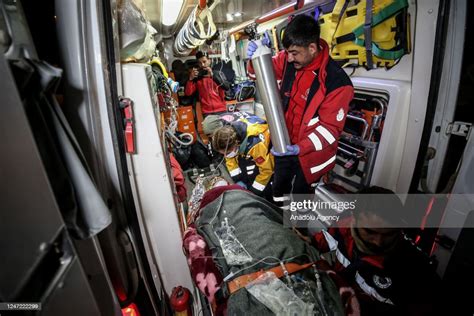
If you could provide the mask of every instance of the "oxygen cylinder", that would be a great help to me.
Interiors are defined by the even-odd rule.
[[[186,288],[181,286],[173,287],[172,293],[170,299],[171,306],[174,312],[174,316],[192,316],[191,303],[191,295],[190,291]]]
[[[274,73],[271,54],[271,49],[263,45],[259,39],[256,42],[258,46],[252,57],[252,63],[255,71],[257,86],[257,88],[261,97],[265,113],[266,119],[269,124],[271,139],[274,149],[278,152],[284,153],[287,152],[287,145],[290,145],[290,140],[281,103],[281,100]]]

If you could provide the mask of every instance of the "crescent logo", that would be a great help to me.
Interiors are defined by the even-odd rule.
[[[341,107],[336,117],[336,120],[339,122],[343,120],[344,118],[344,111]]]
[[[392,280],[388,277],[381,277],[377,275],[373,275],[373,280],[376,286],[381,289],[386,289],[392,285]]]

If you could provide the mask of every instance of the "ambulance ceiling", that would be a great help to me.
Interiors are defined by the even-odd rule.
[[[225,29],[260,16],[272,10],[293,1],[291,0],[276,0],[272,1],[258,0],[221,0],[214,9],[212,13],[214,21],[217,27]],[[162,0],[141,0],[148,18],[159,33],[166,37],[168,37],[179,31],[181,27],[195,6],[198,5],[199,0],[184,0],[183,4],[183,8],[175,26],[169,27],[163,26],[161,22],[161,14]],[[231,13],[241,12],[241,16],[232,15],[232,20],[229,20]]]

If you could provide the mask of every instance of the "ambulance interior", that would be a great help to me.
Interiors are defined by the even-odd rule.
[[[270,106],[247,73],[247,47],[250,41],[268,37],[273,55],[284,49],[281,40],[290,15],[308,14],[320,22],[322,39],[330,44],[330,55],[348,73],[355,89],[337,151],[336,166],[314,188],[314,195],[329,202],[375,184],[401,194],[427,194],[426,207],[418,211],[419,227],[410,231],[409,238],[431,261],[453,301],[445,304],[459,306],[459,315],[472,314],[471,295],[458,289],[460,280],[474,281],[472,245],[474,148],[470,130],[474,117],[468,106],[473,100],[473,45],[469,37],[474,28],[469,18],[473,5],[469,1],[425,0],[332,0],[262,1],[238,0],[80,0],[64,1],[4,0],[0,3],[1,93],[6,115],[0,116],[6,156],[1,158],[2,198],[0,249],[6,254],[0,270],[0,302],[41,302],[41,310],[34,315],[170,315],[273,314],[272,309],[240,289],[227,294],[218,289],[247,269],[278,266],[307,246],[297,242],[274,255],[275,261],[248,254],[245,241],[236,246],[244,259],[233,266],[217,258],[219,244],[211,246],[200,264],[215,264],[220,275],[211,280],[193,272],[191,253],[186,240],[191,227],[209,240],[205,229],[216,220],[224,227],[228,218],[216,211],[214,216],[198,218],[201,207],[204,194],[218,183],[233,184],[222,156],[216,155],[202,128],[203,117],[198,98],[183,93],[191,70],[197,65],[196,51],[207,52],[213,68],[223,72],[232,85],[225,97],[228,112],[246,112],[264,119]],[[341,303],[329,295],[315,297],[317,303],[297,305],[297,315],[344,315]],[[238,192],[235,201],[250,209],[274,210],[260,201],[248,201]],[[248,230],[249,238],[266,240],[266,231]],[[281,227],[281,240],[293,240],[292,230]],[[447,195],[447,199],[430,200],[430,194]],[[233,205],[223,206],[222,211],[231,217]],[[331,281],[324,275],[321,286],[331,288]]]

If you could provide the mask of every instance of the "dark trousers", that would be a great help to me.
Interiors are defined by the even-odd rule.
[[[306,181],[297,156],[285,156],[279,157],[275,156],[275,163],[273,185],[273,193],[274,201],[281,202],[277,199],[289,194],[308,194],[312,192],[311,187]],[[281,203],[277,203],[277,205],[284,205]]]

